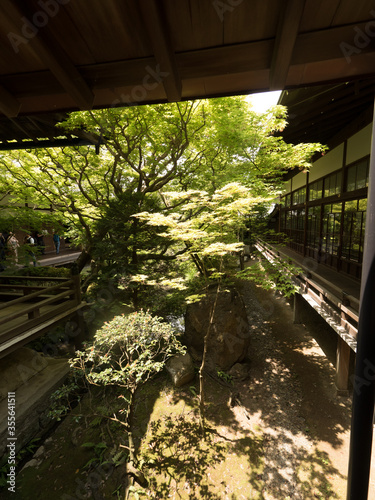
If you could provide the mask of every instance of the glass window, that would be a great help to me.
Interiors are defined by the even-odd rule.
[[[345,202],[343,234],[342,251],[342,257],[351,261],[360,263],[362,261],[366,214],[366,199],[362,199]]]
[[[293,196],[293,205],[295,205],[305,203],[306,199],[306,188],[304,187],[294,191]]]
[[[286,227],[287,229],[291,229],[292,225],[292,215],[290,211],[288,213],[287,211],[286,218]]]
[[[356,169],[354,168],[350,168],[348,169],[347,178],[347,191],[351,191],[355,189],[356,181]]]
[[[341,191],[341,171],[334,173],[324,179],[324,197],[332,196],[340,193]]]
[[[303,244],[304,238],[305,216],[305,209],[296,209],[289,212],[290,214],[290,228],[291,230],[290,235],[293,241],[294,242]]]
[[[319,180],[314,182],[310,184],[309,189],[309,200],[312,201],[322,198],[323,185],[323,181]]]
[[[358,204],[358,200],[354,200],[346,202],[345,203],[345,211],[349,212],[353,212],[357,211]]]
[[[339,247],[340,239],[341,215],[342,207],[342,203],[338,203],[334,204],[329,204],[324,206],[324,213],[322,231],[322,251],[328,254],[337,256]]]
[[[348,167],[347,172],[346,191],[352,191],[358,189],[364,188],[364,187],[368,186],[369,165],[369,161],[370,160],[366,159]]]
[[[317,206],[315,207],[311,207],[308,209],[307,232],[307,246],[313,249],[317,250],[319,249],[320,235],[319,233],[320,223],[321,206]]]
[[[367,198],[363,198],[363,199],[358,200],[358,210],[361,211],[366,211],[367,207]]]

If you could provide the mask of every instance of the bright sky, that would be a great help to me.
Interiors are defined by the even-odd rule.
[[[252,103],[254,111],[261,113],[266,111],[270,107],[277,104],[281,91],[273,91],[269,92],[259,93],[252,94],[248,96],[248,100]]]

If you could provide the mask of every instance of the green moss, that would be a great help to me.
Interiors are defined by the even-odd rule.
[[[136,412],[134,420],[134,434],[141,467],[149,482],[149,488],[143,489],[136,485],[129,498],[158,499],[181,495],[182,499],[207,499],[218,500],[227,497],[233,500],[244,498],[262,500],[263,440],[261,432],[244,429],[236,419],[233,411],[228,405],[229,391],[211,380],[207,382],[207,433],[205,441],[201,436],[198,421],[196,397],[189,387],[173,388],[167,376],[163,373],[139,390],[136,400]],[[117,415],[121,420],[121,389],[108,388],[99,390],[95,388],[62,422],[46,445],[42,463],[37,467],[26,468],[17,475],[17,500],[45,500],[55,497],[60,499],[83,498],[91,487],[98,488],[97,495],[104,499],[116,498],[117,493],[123,498],[125,487],[124,463],[127,452],[119,445],[126,442],[124,427],[103,417]],[[12,499],[5,494],[1,498]]]

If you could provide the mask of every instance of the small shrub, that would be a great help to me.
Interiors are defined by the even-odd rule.
[[[16,276],[25,276],[48,277],[64,277],[69,278],[71,275],[71,270],[67,268],[63,267],[58,268],[51,266],[42,266],[40,267],[30,267],[18,269],[14,274]]]
[[[184,352],[184,348],[180,343],[171,325],[162,321],[159,317],[152,316],[147,312],[140,311],[127,315],[116,316],[113,320],[104,324],[96,333],[92,344],[83,351],[77,351],[77,357],[70,363],[76,368],[84,372],[89,382],[98,385],[115,385],[126,388],[133,392],[139,384],[144,382],[163,369],[167,359],[177,353]]]
[[[86,347],[85,351],[76,351],[77,357],[71,361],[71,367],[82,372],[90,384],[106,386],[117,386],[125,388],[125,393],[120,396],[123,401],[123,407],[119,412],[123,415],[121,420],[112,412],[109,418],[123,424],[127,432],[129,459],[131,463],[136,464],[135,449],[132,434],[132,423],[134,411],[134,396],[137,389],[162,370],[168,358],[177,353],[184,353],[185,349],[178,340],[171,325],[162,321],[160,317],[154,317],[147,312],[140,311],[126,315],[117,316],[111,321],[106,323],[97,331],[92,344]]]
[[[70,375],[68,380],[51,395],[51,405],[48,417],[52,418],[59,421],[64,417],[80,402],[84,388],[82,381],[82,374],[73,371]]]

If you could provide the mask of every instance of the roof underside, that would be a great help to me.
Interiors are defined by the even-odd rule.
[[[331,148],[335,147],[347,138],[372,121],[373,114],[375,79],[370,78],[363,80],[359,80],[332,85],[316,86],[285,91],[280,95],[279,103],[288,107],[288,125],[282,133],[284,140],[289,143],[315,142],[327,145]]]
[[[69,111],[137,104],[157,103],[327,84],[367,78],[375,75],[375,0],[327,0],[45,0],[1,0],[0,5],[0,132],[1,148],[22,147],[22,141],[27,140],[30,147],[42,139],[51,139],[62,134],[54,129],[54,124]],[[82,142],[91,138],[78,137]]]

